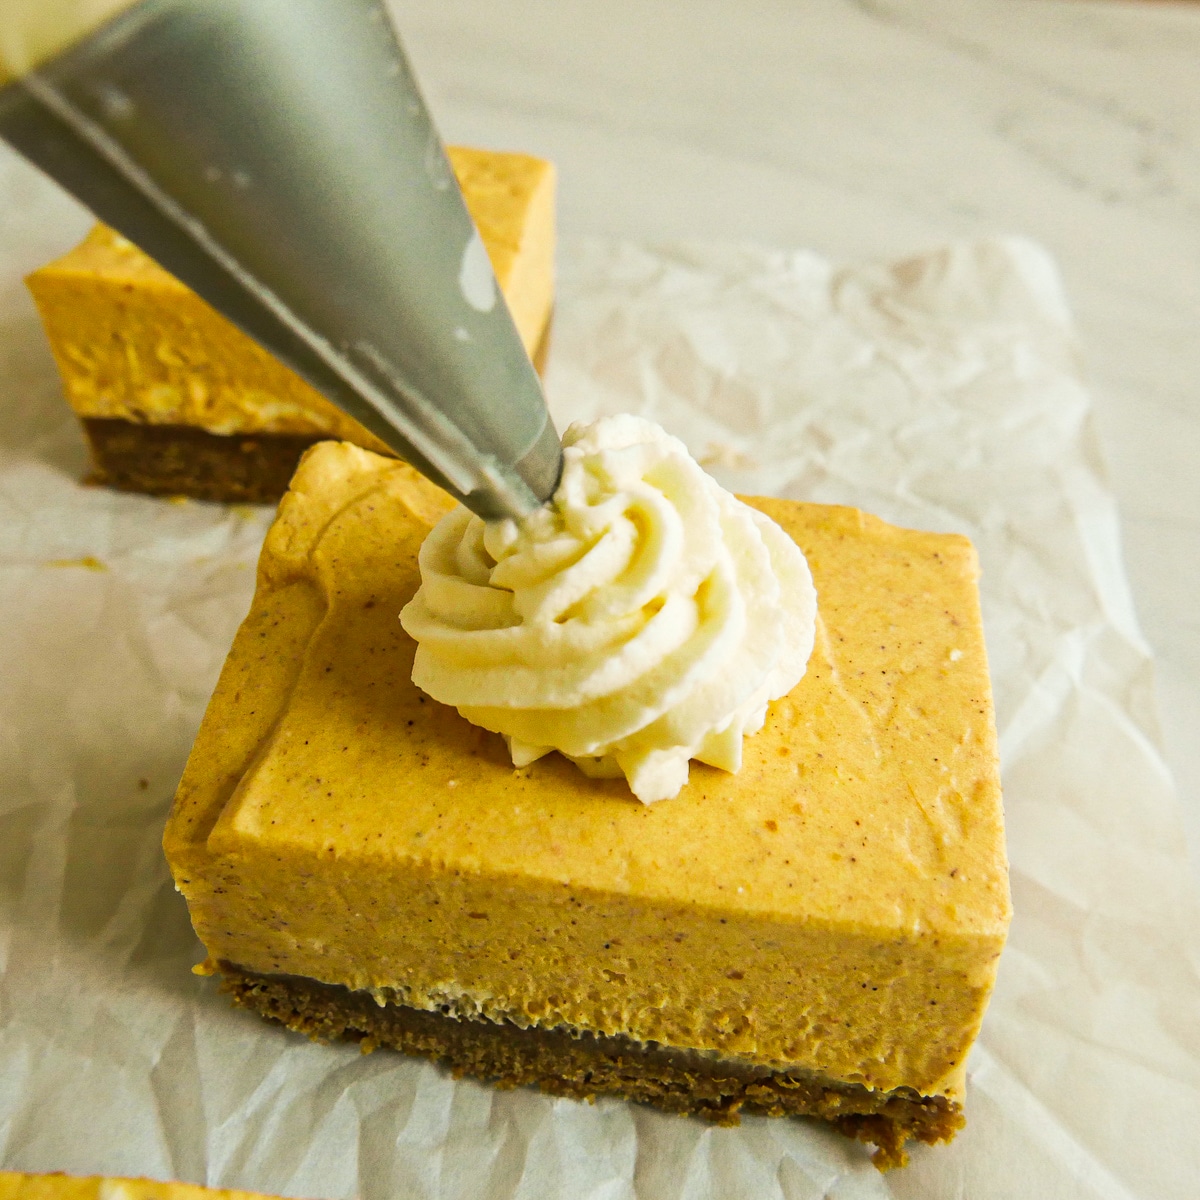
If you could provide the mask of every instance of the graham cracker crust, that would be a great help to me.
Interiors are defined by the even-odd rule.
[[[90,446],[94,468],[89,481],[120,490],[155,495],[185,496],[203,500],[237,503],[276,503],[286,491],[301,456],[312,445],[327,438],[321,435],[285,435],[281,434],[219,435],[194,426],[138,423],[119,418],[86,418],[81,419]]]
[[[155,495],[183,496],[216,502],[276,504],[283,495],[305,450],[329,436],[321,434],[301,435],[270,433],[219,435],[194,425],[141,423],[121,418],[84,417],[80,419],[90,446],[94,468],[89,481],[119,490]],[[551,326],[548,322],[532,359],[540,375],[543,371],[549,347]]]
[[[799,1072],[774,1071],[624,1038],[558,1028],[523,1028],[511,1023],[451,1015],[448,1005],[432,1012],[392,1003],[380,1007],[373,995],[296,976],[260,974],[221,961],[222,988],[236,1004],[320,1042],[357,1041],[366,1053],[381,1045],[442,1063],[457,1077],[469,1075],[505,1089],[532,1085],[554,1095],[589,1101],[600,1095],[618,1096],[682,1115],[696,1115],[722,1125],[738,1124],[740,1111],[775,1116],[807,1116],[822,1119],[843,1135],[874,1145],[873,1162],[882,1171],[908,1162],[905,1143],[911,1139],[931,1144],[951,1139],[964,1122],[960,1105],[943,1096],[923,1097],[907,1087],[884,1093]]]

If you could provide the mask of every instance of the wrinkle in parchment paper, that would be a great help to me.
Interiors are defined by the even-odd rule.
[[[248,604],[267,511],[121,496],[77,485],[81,450],[23,295],[0,292],[0,485],[0,1162],[10,1168],[156,1175],[314,1198],[555,1198],[1077,1197],[1192,1196],[1200,1173],[1200,990],[1195,917],[1172,786],[1156,745],[1148,653],[1138,631],[1120,560],[1116,513],[1094,453],[1076,346],[1053,263],[1024,241],[961,244],[902,262],[840,271],[813,254],[699,247],[658,250],[591,241],[566,248],[548,387],[558,424],[614,411],[642,411],[681,436],[726,487],[862,506],[900,524],[969,533],[982,554],[984,609],[1000,725],[1016,919],[983,1035],[970,1060],[967,1128],[950,1147],[916,1149],[909,1169],[879,1177],[862,1148],[808,1122],[753,1119],[726,1130],[610,1100],[590,1106],[523,1091],[501,1093],[386,1052],[315,1046],[236,1010],[188,969],[201,955],[158,849],[164,813],[225,651]]]

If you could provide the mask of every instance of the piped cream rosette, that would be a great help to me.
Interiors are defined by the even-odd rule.
[[[412,679],[421,689],[477,725],[503,735],[519,768],[557,749],[591,776],[626,777],[633,794],[646,803],[674,797],[688,780],[690,758],[735,773],[741,766],[743,737],[762,728],[768,703],[790,691],[804,674],[815,637],[816,595],[804,554],[775,523],[726,492],[695,463],[682,443],[645,419],[621,415],[570,427],[564,439],[564,474],[552,502],[523,521],[484,522],[460,506],[430,532],[419,553],[422,586],[400,615],[404,628],[418,643]]]

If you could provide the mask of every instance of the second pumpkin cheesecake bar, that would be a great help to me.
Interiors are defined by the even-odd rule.
[[[122,489],[226,501],[274,502],[282,495],[303,451],[320,439],[345,439],[386,453],[380,442],[128,241],[100,225],[78,247],[29,275],[27,282],[43,320],[70,405],[81,420],[92,452],[95,481]],[[553,164],[528,155],[449,146],[447,152],[527,352],[540,367],[546,351],[554,292],[555,205]]]

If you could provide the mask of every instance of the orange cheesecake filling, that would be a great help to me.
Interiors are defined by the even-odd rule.
[[[215,1189],[192,1184],[137,1178],[90,1176],[74,1176],[57,1173],[40,1174],[0,1171],[0,1200],[266,1200],[261,1194],[231,1189]]]

